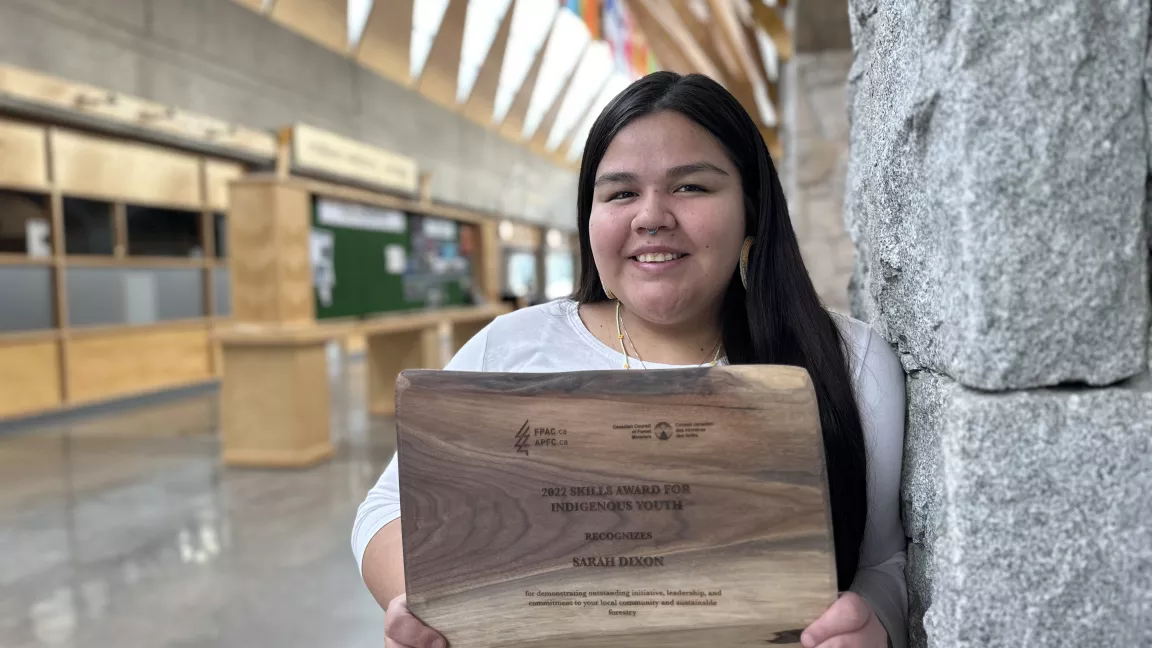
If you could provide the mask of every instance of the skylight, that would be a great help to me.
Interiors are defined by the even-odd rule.
[[[551,150],[557,149],[566,139],[591,104],[597,97],[613,70],[614,65],[610,46],[601,40],[590,44],[576,71],[569,90],[564,98],[556,121],[548,138],[547,147]]]
[[[457,90],[457,102],[463,103],[468,100],[483,64],[488,56],[500,26],[513,0],[471,0],[468,6],[464,30]]]
[[[410,61],[410,74],[412,79],[419,79],[431,50],[436,35],[439,29],[450,0],[417,0],[414,4],[411,38]]]
[[[348,45],[350,49],[355,48],[359,42],[365,28],[375,0],[348,0],[347,11],[347,27]]]
[[[572,145],[566,158],[571,162],[575,162],[580,159],[587,138],[595,121],[610,102],[632,82],[628,75],[617,72],[610,77],[591,106],[584,119],[573,134]]]
[[[553,105],[590,41],[591,36],[582,19],[568,9],[564,9],[557,15],[550,39],[545,48],[539,76],[530,101],[524,124],[522,138],[527,139],[532,137],[546,114]]]
[[[560,9],[557,2],[533,0],[518,0],[515,5],[507,49],[502,66],[498,88],[494,103],[493,119],[495,123],[502,123],[549,33],[549,27]]]

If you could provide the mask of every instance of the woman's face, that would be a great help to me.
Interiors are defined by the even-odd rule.
[[[676,112],[664,111],[634,120],[614,138],[597,168],[589,226],[589,237],[594,260],[603,282],[633,313],[655,324],[681,325],[699,317],[711,316],[719,306],[736,267],[745,233],[742,179],[718,141],[699,125]]]

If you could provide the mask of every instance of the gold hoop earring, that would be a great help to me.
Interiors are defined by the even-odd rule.
[[[614,301],[617,299],[615,294],[604,284],[601,285],[608,299]]]
[[[748,286],[747,277],[747,273],[750,254],[752,246],[754,242],[754,238],[749,236],[745,240],[741,250],[739,266],[740,276],[743,285],[746,291]]]

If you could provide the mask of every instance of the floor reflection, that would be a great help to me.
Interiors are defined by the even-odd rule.
[[[0,647],[186,647],[203,646],[354,647],[383,645],[381,612],[361,584],[348,541],[355,509],[391,456],[395,442],[392,421],[365,415],[363,366],[358,362],[344,363],[337,358],[331,364],[337,458],[327,464],[301,471],[234,470],[219,466],[217,434],[218,406],[214,393],[0,436]]]

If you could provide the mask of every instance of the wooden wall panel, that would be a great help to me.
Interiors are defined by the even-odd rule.
[[[74,334],[69,344],[69,398],[77,404],[201,382],[211,379],[209,330],[206,323],[152,327],[95,333]]]
[[[72,82],[25,69],[0,63],[0,93],[24,102],[83,115],[87,117],[141,129],[145,133],[161,133],[191,140],[195,142],[236,149],[268,159],[275,157],[275,138],[262,131],[242,127],[202,115],[181,111],[174,107],[97,87]]]
[[[238,323],[310,324],[315,320],[315,307],[310,258],[310,238],[312,215],[312,196],[301,187],[276,185],[268,182],[240,182],[233,185],[228,222],[228,230],[233,318]]]
[[[53,132],[53,161],[57,185],[64,194],[77,194],[133,203],[170,206],[199,210],[201,205],[199,158],[164,148],[97,137],[64,130]]]
[[[499,302],[503,290],[502,281],[502,273],[503,255],[500,243],[497,223],[487,222],[480,226],[480,280],[485,295],[491,303]]]
[[[242,164],[210,159],[205,161],[206,199],[209,209],[216,211],[226,211],[228,207],[229,187],[230,182],[243,176],[245,172],[245,168]]]
[[[45,132],[44,128],[24,123],[0,120],[0,186],[45,190],[48,184]]]
[[[509,246],[530,249],[536,249],[540,247],[542,243],[542,233],[540,228],[533,226],[515,222],[510,222],[511,227],[509,231],[509,236],[504,239],[504,243]]]
[[[347,31],[347,0],[277,0],[270,11],[272,19],[284,25],[290,29],[328,48],[344,54],[348,50]]]
[[[58,343],[53,338],[44,340],[13,342],[0,342],[0,417],[30,414],[59,407],[62,402]]]

